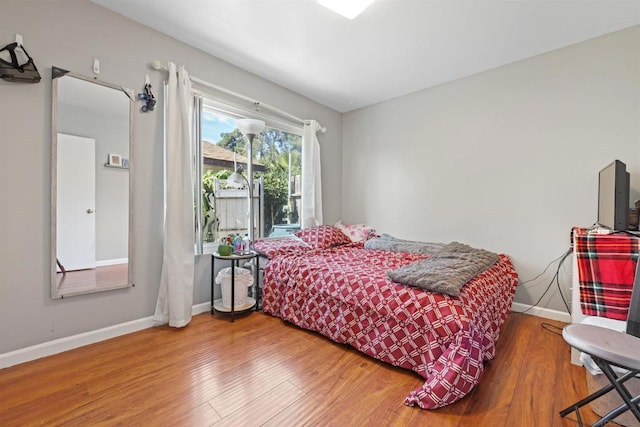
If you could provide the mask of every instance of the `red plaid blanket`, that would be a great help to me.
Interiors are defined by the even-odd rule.
[[[588,234],[587,230],[580,228],[573,228],[573,236],[577,261],[580,290],[580,303],[583,314],[621,320],[626,320],[633,286],[639,247],[639,241],[637,237],[626,234]]]
[[[301,327],[319,332],[336,342],[349,344],[362,352],[385,362],[415,371],[425,379],[425,383],[409,393],[405,401],[406,405],[417,405],[423,408],[436,408],[455,402],[470,392],[480,380],[486,362],[494,357],[496,343],[502,326],[510,310],[517,283],[517,276],[509,259],[503,254],[495,265],[477,276],[464,286],[459,298],[393,283],[386,275],[387,271],[423,258],[423,255],[364,249],[362,243],[353,243],[324,250],[314,250],[278,253],[264,269],[264,311]]]

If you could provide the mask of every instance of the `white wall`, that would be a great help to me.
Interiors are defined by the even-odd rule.
[[[185,65],[191,74],[234,91],[245,94],[301,117],[318,119],[327,129],[327,133],[319,136],[322,147],[324,204],[326,220],[335,221],[340,218],[341,146],[341,115],[336,112],[109,11],[85,0],[1,0],[0,5],[0,46],[12,42],[16,33],[22,34],[28,51],[34,59],[44,79],[37,85],[14,84],[0,81],[0,354],[51,340],[150,316],[155,308],[162,258],[163,161],[162,156],[162,81],[167,75],[150,69],[149,64],[156,59]],[[134,133],[135,179],[134,235],[135,243],[134,288],[55,300],[50,299],[50,223],[51,65],[90,76],[94,57],[101,62],[100,79],[142,92],[147,72],[159,101],[158,108],[152,113],[136,112]],[[194,304],[209,301],[210,261],[207,257],[198,261]]]
[[[631,204],[640,196],[640,26],[615,33],[343,115],[343,177],[346,184],[342,193],[343,219],[348,222],[364,221],[383,231],[405,238],[432,241],[459,241],[510,255],[521,278],[527,280],[542,272],[547,264],[568,249],[572,226],[591,226],[597,218],[597,172],[616,158],[626,163],[631,175]],[[552,275],[552,271],[517,292],[516,301],[531,305],[541,296]],[[543,299],[541,306],[565,311],[554,284],[549,298]],[[568,296],[569,277],[564,273],[561,282]]]

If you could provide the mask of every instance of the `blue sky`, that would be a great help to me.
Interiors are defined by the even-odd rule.
[[[220,134],[232,132],[236,128],[235,119],[229,117],[225,117],[204,109],[202,113],[202,139],[215,143],[217,143],[221,140]]]

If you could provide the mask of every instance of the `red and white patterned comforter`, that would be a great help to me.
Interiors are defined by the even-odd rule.
[[[459,298],[400,285],[387,278],[385,272],[426,257],[424,255],[363,249],[363,243],[354,243],[323,250],[284,251],[275,255],[264,269],[263,307],[264,311],[306,329],[316,331],[339,343],[346,343],[375,358],[416,372],[425,379],[425,384],[410,392],[404,404],[426,408],[437,408],[455,402],[470,392],[479,381],[483,370],[483,363],[495,357],[495,346],[502,326],[510,310],[517,283],[517,276],[508,257],[503,254],[494,266],[477,276],[464,286]]]

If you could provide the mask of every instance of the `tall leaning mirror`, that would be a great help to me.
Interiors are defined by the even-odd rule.
[[[129,287],[132,283],[133,242],[132,238],[133,184],[132,132],[133,126],[133,92],[128,89],[58,68],[52,67],[52,139],[51,272],[52,276],[51,289],[52,299]]]

